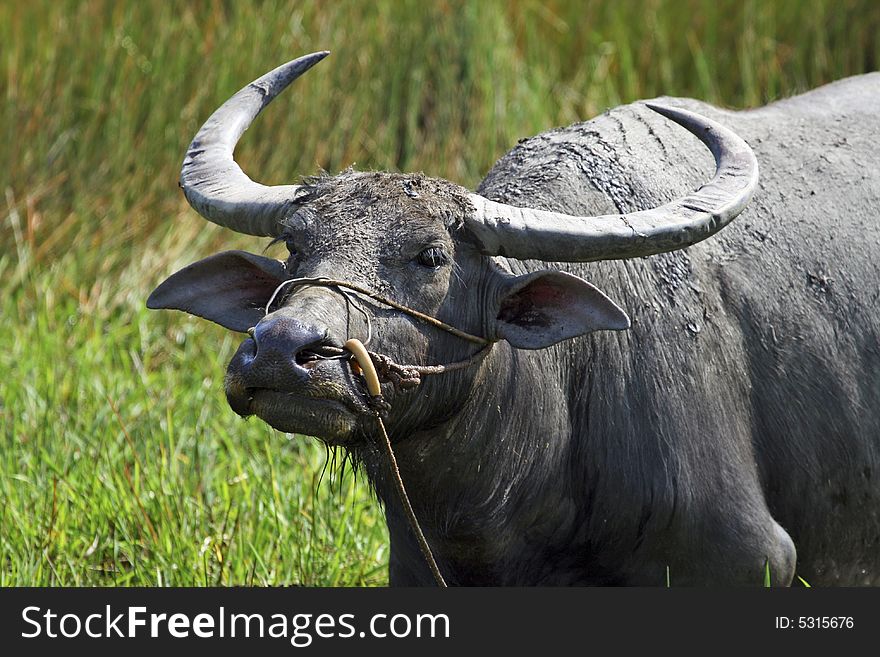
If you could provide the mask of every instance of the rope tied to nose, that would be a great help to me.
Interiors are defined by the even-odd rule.
[[[356,292],[472,343],[479,344],[482,348],[467,358],[452,363],[426,366],[398,364],[386,355],[367,350],[364,343],[355,338],[348,339],[342,349],[324,348],[338,353],[324,358],[351,358],[352,365],[356,364],[365,381],[370,400],[369,406],[378,426],[391,471],[396,490],[408,522],[437,585],[443,588],[447,585],[421,527],[408,496],[382,415],[391,407],[383,398],[380,382],[388,382],[403,391],[410,390],[421,384],[421,376],[444,373],[464,369],[483,360],[495,342],[468,333],[428,315],[387,298],[361,286],[340,280],[319,277],[315,278],[297,278],[284,281],[275,289],[265,308],[266,315],[282,288],[292,285],[316,285],[335,288],[343,295],[347,302],[352,302],[345,290]],[[368,328],[367,344],[372,336],[369,315],[354,304],[367,320]],[[247,332],[252,335],[252,328]]]
[[[321,277],[312,278],[297,278],[285,280],[276,287],[266,306],[265,313],[268,314],[269,309],[279,293],[283,288],[292,285],[317,285],[327,287],[333,287],[351,290],[368,297],[382,304],[398,310],[461,338],[474,343],[484,345],[492,344],[489,340],[463,331],[436,318],[401,304],[361,286],[345,281]]]

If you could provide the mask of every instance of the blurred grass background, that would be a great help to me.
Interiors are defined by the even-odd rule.
[[[209,2],[0,1],[0,305],[0,585],[205,584],[373,585],[386,583],[387,541],[382,515],[363,482],[326,465],[327,453],[316,441],[281,435],[257,421],[243,422],[225,405],[221,378],[238,338],[180,313],[147,313],[145,297],[169,272],[224,247],[263,250],[265,242],[232,234],[202,220],[187,206],[175,184],[184,150],[202,121],[235,90],[283,61],[322,48],[334,52],[262,115],[238,148],[237,159],[254,178],[271,184],[354,165],[362,169],[419,170],[474,187],[497,158],[524,136],[590,117],[612,105],[661,94],[687,95],[734,107],[754,106],[848,75],[876,69],[880,58],[880,4],[872,0],[548,1]]]

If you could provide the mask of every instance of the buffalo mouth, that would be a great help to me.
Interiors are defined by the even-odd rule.
[[[354,433],[359,423],[359,415],[342,402],[330,399],[315,399],[267,389],[252,389],[250,395],[250,414],[255,415],[277,430],[287,433],[295,433],[311,435],[332,443],[342,443]]]
[[[259,372],[253,361],[256,348],[252,339],[244,341],[228,366],[225,384],[226,397],[231,408],[242,417],[256,416],[277,430],[287,433],[297,433],[316,437],[332,445],[342,445],[351,441],[368,413],[368,399],[362,381],[352,373],[348,360],[343,358],[328,358],[339,354],[340,349],[332,347],[296,354],[294,366],[285,371],[283,367],[271,367]]]

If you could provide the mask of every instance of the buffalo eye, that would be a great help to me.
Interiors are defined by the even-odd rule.
[[[441,247],[429,247],[420,252],[417,258],[418,263],[424,267],[437,268],[447,263],[447,256]]]
[[[289,253],[292,258],[297,255],[297,250],[295,245],[293,241],[289,239],[285,240],[286,247]]]

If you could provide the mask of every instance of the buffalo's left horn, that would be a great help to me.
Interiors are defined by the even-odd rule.
[[[233,150],[240,137],[263,108],[291,83],[326,56],[329,52],[323,51],[301,57],[277,68],[244,87],[216,110],[197,133],[188,150],[181,170],[180,185],[190,205],[203,216],[213,222],[239,232],[260,236],[276,236],[279,232],[279,222],[296,204],[298,185],[266,186],[252,181],[233,160]]]
[[[648,107],[681,125],[698,137],[714,154],[717,169],[712,180],[692,194],[655,208],[624,214],[584,217],[535,209],[517,207],[492,201],[476,194],[469,197],[476,210],[464,223],[481,252],[487,255],[500,255],[514,258],[552,261],[585,262],[646,256],[687,247],[710,236],[722,228],[743,210],[758,185],[758,165],[753,151],[740,137],[721,125],[695,113],[681,109],[645,103]]]

